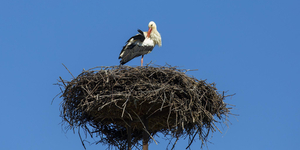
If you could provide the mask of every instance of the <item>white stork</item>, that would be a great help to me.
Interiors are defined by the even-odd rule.
[[[144,55],[150,53],[156,45],[160,46],[162,45],[160,33],[157,30],[156,24],[152,21],[150,21],[148,26],[149,28],[148,32],[144,32],[138,29],[139,34],[136,35],[131,37],[126,43],[126,44],[123,48],[119,56],[119,59],[121,59],[120,64],[122,64],[122,65],[126,63],[134,58],[142,55],[141,62],[141,66],[143,66],[143,59]]]

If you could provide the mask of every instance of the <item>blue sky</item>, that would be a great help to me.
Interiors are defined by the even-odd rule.
[[[69,80],[73,77],[62,67],[63,62],[76,77],[83,69],[87,69],[97,66],[110,66],[119,64],[118,56],[123,46],[129,37],[137,33],[136,29],[147,30],[148,21],[155,21],[162,38],[162,48],[155,47],[152,52],[144,57],[144,63],[154,62],[158,65],[163,65],[167,63],[173,66],[180,66],[184,69],[199,69],[188,74],[200,79],[205,79],[209,82],[215,82],[219,91],[226,91],[230,94],[237,93],[231,98],[227,98],[226,102],[237,106],[231,111],[239,116],[229,118],[232,124],[228,127],[219,126],[224,134],[215,133],[208,144],[210,150],[220,149],[237,150],[270,149],[274,150],[291,149],[300,149],[299,142],[300,126],[299,96],[300,54],[300,8],[300,1],[294,0],[281,1],[277,0],[267,1],[258,0],[246,1],[229,0],[225,1],[155,1],[102,1],[98,0],[82,1],[57,1],[12,0],[0,2],[0,76],[1,106],[0,113],[1,123],[0,150],[54,150],[63,150],[68,149],[83,150],[79,137],[71,131],[65,133],[60,124],[59,110],[61,99],[56,98],[51,106],[52,98],[61,91],[54,84],[60,76],[65,79]],[[151,142],[150,149],[165,149],[168,142],[161,138],[157,138],[159,145]],[[87,150],[94,150],[105,149],[107,146],[87,144]],[[187,141],[181,140],[176,147],[177,150],[185,149]],[[132,66],[140,66],[140,57],[126,64]],[[201,142],[197,141],[190,148],[199,149]]]

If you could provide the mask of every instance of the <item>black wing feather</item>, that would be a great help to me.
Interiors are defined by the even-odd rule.
[[[150,53],[153,49],[155,47],[151,46],[144,46],[136,45],[131,49],[127,49],[125,50],[121,60],[120,63],[121,64],[123,65],[124,64],[136,57]]]
[[[123,46],[123,48],[120,53],[119,57],[119,59],[123,57],[120,56],[125,50],[126,49],[132,49],[136,44],[137,43],[133,42],[130,44],[129,45],[129,41],[133,39],[133,41],[138,41],[143,42],[145,39],[145,35],[144,37],[143,31],[141,31],[140,29],[136,30],[140,33],[136,35],[131,37],[131,38],[128,39],[125,46]]]

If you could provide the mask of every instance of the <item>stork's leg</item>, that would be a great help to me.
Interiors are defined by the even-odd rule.
[[[141,66],[143,66],[143,59],[144,55],[142,55],[141,62]]]

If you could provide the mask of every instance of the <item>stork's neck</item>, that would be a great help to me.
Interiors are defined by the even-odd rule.
[[[154,42],[156,46],[157,45],[161,46],[161,37],[159,32],[155,29],[153,29],[150,35],[150,40],[151,38]]]

